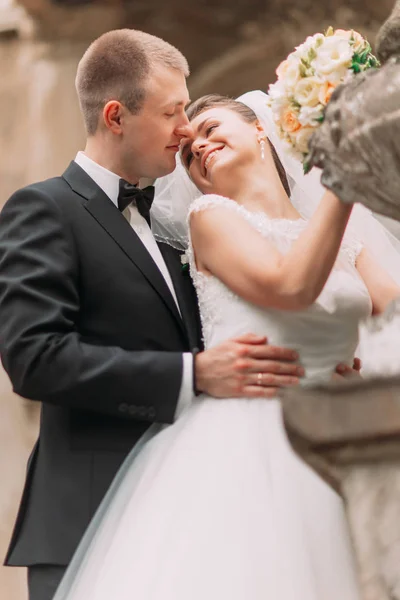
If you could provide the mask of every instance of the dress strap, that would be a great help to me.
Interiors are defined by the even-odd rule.
[[[206,194],[208,195],[203,195],[194,200],[190,207],[189,212],[189,216],[193,213],[202,211],[211,208],[224,206],[223,207],[230,208],[230,209],[240,213],[243,208],[239,205],[233,200],[226,197],[215,194]]]

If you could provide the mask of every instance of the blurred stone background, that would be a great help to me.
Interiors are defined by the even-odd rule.
[[[74,90],[74,79],[77,62],[90,41],[107,30],[122,27],[134,27],[162,37],[178,47],[188,57],[192,73],[189,82],[190,93],[193,99],[204,93],[215,92],[237,95],[251,89],[266,89],[273,80],[275,67],[307,35],[326,29],[330,25],[342,28],[355,28],[373,42],[378,28],[390,13],[394,0],[326,0],[322,3],[309,0],[201,0],[193,1],[177,0],[21,0],[16,5],[10,0],[0,0],[0,208],[14,190],[33,181],[60,174],[84,143],[84,134]],[[25,401],[13,394],[6,376],[0,368],[0,558],[4,556],[18,504],[24,477],[26,461],[37,434],[39,405]],[[0,600],[26,600],[25,570],[0,568]]]

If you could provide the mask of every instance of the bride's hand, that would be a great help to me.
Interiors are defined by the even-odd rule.
[[[266,338],[252,334],[247,334],[235,339],[229,340],[213,348],[197,354],[195,367],[196,373],[196,382],[198,390],[216,398],[258,398],[262,397],[269,398],[275,396],[279,387],[299,384],[299,380],[304,374],[303,368],[297,363],[298,357],[297,353],[292,350],[269,345]]]
[[[344,378],[353,377],[362,377],[361,373],[360,373],[362,365],[360,359],[356,357],[354,359],[352,367],[344,363],[337,364],[336,370],[332,377],[332,380],[339,380]]]

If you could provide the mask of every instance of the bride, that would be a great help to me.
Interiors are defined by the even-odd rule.
[[[171,427],[154,426],[128,457],[86,535],[56,595],[55,600],[325,600],[355,600],[359,598],[356,573],[341,498],[294,455],[284,431],[279,400],[225,400],[199,395]],[[274,136],[263,92],[250,92],[240,102],[215,95],[198,100],[189,109],[194,138],[185,140],[176,174],[159,183],[154,212],[158,234],[172,243],[185,244],[187,213],[190,226],[187,254],[200,305],[205,346],[210,347],[230,337],[249,331],[267,335],[273,344],[297,348],[306,373],[305,384],[332,377],[337,362],[352,362],[358,341],[358,322],[372,313],[380,313],[400,292],[400,288],[374,257],[375,240],[387,237],[378,224],[373,226],[376,234],[370,249],[365,232],[373,220],[357,207],[345,234],[351,211],[328,190],[322,197],[314,176],[302,176],[301,167],[289,157]]]

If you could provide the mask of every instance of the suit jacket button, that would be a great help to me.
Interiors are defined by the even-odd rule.
[[[155,418],[156,414],[156,412],[154,408],[155,407],[150,407],[147,412],[148,416],[151,418]]]
[[[134,405],[130,405],[129,408],[129,413],[132,415],[136,415],[138,411],[138,408]]]
[[[119,412],[124,413],[128,411],[128,405],[125,403],[121,403],[120,405],[119,403],[118,410]]]
[[[143,417],[146,417],[147,415],[147,408],[145,406],[142,406],[138,407],[138,414]]]

